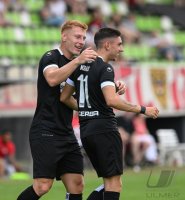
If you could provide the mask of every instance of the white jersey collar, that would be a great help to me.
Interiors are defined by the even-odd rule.
[[[99,56],[98,57],[100,58],[104,61],[103,57]]]
[[[61,49],[58,47],[57,50],[61,53],[59,54],[64,55]]]

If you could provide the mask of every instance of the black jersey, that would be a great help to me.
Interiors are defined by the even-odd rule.
[[[41,59],[39,64],[38,73],[37,89],[38,93],[37,101],[37,105],[33,120],[31,127],[30,135],[33,137],[37,137],[39,136],[38,132],[47,132],[52,133],[56,135],[60,135],[67,138],[71,137],[73,135],[73,131],[71,123],[72,121],[73,111],[67,107],[67,106],[60,102],[60,93],[65,82],[62,83],[54,87],[50,87],[45,78],[43,74],[44,70],[52,66],[61,67],[68,63],[69,61],[62,53],[59,49],[55,49],[45,53]]]
[[[76,96],[78,104],[80,124],[81,134],[82,137],[91,134],[95,132],[98,133],[103,132],[107,130],[116,130],[116,122],[115,115],[112,108],[108,107],[102,92],[102,87],[109,85],[115,86],[114,81],[114,72],[113,67],[109,64],[104,62],[99,56],[94,62],[81,65],[77,68],[71,76],[67,79],[67,83],[75,87],[76,92]]]

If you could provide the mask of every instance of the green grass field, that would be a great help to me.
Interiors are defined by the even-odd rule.
[[[121,195],[120,200],[185,200],[185,168],[147,168],[138,173],[134,172],[130,169],[125,170],[123,177],[122,175],[123,185],[123,189]],[[19,193],[25,188],[31,184],[31,180],[0,180],[0,200],[15,200]],[[85,188],[83,198],[85,200],[90,192],[96,187],[101,184],[101,179],[98,179],[93,171],[85,171]],[[59,182],[55,182],[50,192],[41,198],[44,200],[65,200],[65,191],[63,185]],[[163,173],[164,177],[160,176],[161,172],[165,172],[166,169],[167,173]],[[173,174],[174,171],[174,176],[169,176]]]

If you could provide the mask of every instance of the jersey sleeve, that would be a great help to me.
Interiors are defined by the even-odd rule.
[[[74,80],[74,72],[73,72],[66,81],[66,83],[67,83],[71,86],[75,87]]]
[[[101,72],[100,81],[101,88],[102,88],[108,85],[113,86],[115,86],[114,79],[114,70],[112,66],[110,65],[106,65]]]
[[[40,65],[43,71],[44,72],[47,68],[52,67],[58,67],[56,68],[60,67],[58,65],[56,56],[54,51],[49,51],[45,53],[42,58]]]

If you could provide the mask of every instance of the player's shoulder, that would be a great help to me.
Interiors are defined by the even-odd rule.
[[[110,64],[106,62],[104,62],[101,58],[97,61],[99,62],[98,65],[100,69],[101,72],[107,72],[105,71],[109,72],[113,72],[114,70],[111,64]]]
[[[51,49],[53,50],[49,50],[44,53],[42,57],[43,58],[45,58],[56,57],[60,55],[57,49]]]
[[[112,65],[104,61],[101,57],[97,57],[97,61],[96,59],[98,65],[102,67],[103,68],[107,68],[108,67],[112,68]]]
[[[99,66],[104,66],[106,64],[103,59],[104,58],[102,58],[98,56],[96,60],[96,64],[101,65]]]
[[[41,66],[38,68],[42,69],[46,67],[45,66],[49,64],[53,64],[57,63],[58,60],[60,55],[58,55],[57,49],[51,49],[53,50],[46,51],[42,56],[39,62],[39,66]]]

